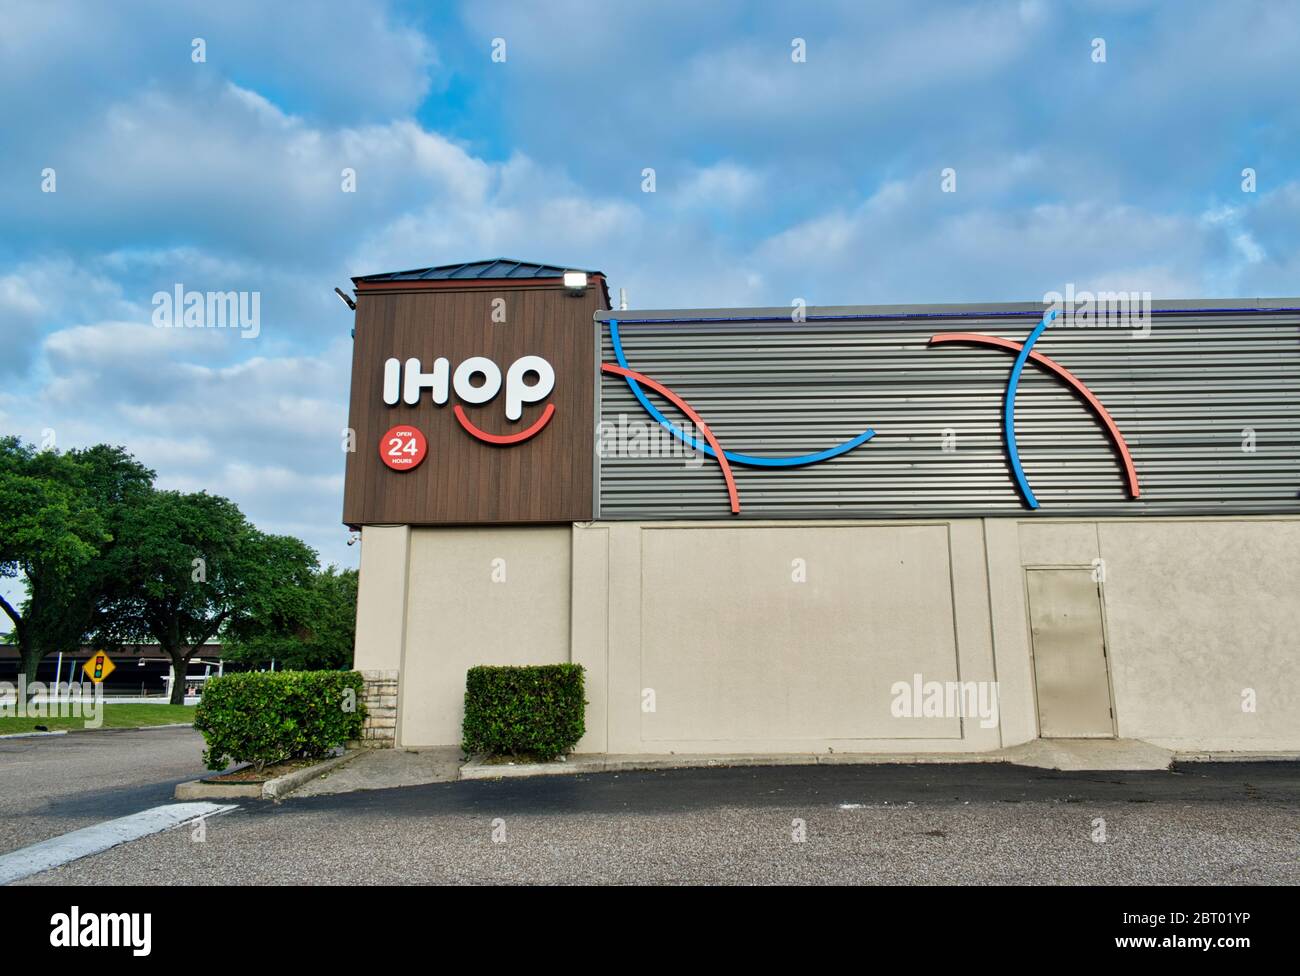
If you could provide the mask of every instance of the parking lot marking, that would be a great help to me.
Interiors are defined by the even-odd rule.
[[[166,830],[197,819],[222,814],[238,808],[236,804],[222,804],[207,802],[184,802],[164,805],[74,831],[0,856],[0,886],[146,836]]]

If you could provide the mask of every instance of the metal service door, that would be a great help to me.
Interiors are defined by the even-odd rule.
[[[1042,738],[1109,738],[1115,735],[1099,584],[1094,580],[1090,569],[1026,569],[1026,574],[1040,733]]]

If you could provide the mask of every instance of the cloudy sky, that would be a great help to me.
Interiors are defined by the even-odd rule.
[[[604,270],[635,307],[876,303],[1031,299],[1074,285],[1151,291],[1157,298],[1280,296],[1300,293],[1300,6],[1294,2],[981,2],[655,2],[285,3],[0,1],[0,430],[38,442],[51,430],[59,448],[119,443],[158,471],[161,486],[228,495],[263,529],[302,536],[329,562],[356,563],[340,518],[351,315],[331,292],[349,276],[500,256]],[[262,324],[255,340],[227,330],[154,328],[152,296],[176,288],[258,292]],[[942,192],[943,169],[956,170],[956,193]],[[342,192],[344,168],[356,171],[356,193]],[[655,193],[643,192],[643,169],[655,169]],[[1244,169],[1255,171],[1254,193],[1243,190]]]

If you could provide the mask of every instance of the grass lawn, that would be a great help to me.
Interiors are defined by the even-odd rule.
[[[101,728],[121,728],[193,722],[195,706],[140,703],[104,704]],[[86,721],[80,717],[22,717],[0,717],[0,735],[36,731],[36,726],[41,725],[50,731],[63,730],[78,730],[86,728]],[[7,706],[5,711],[13,711],[13,706]]]

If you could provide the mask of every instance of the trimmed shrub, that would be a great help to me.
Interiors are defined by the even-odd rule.
[[[468,670],[462,747],[467,754],[526,756],[548,761],[571,751],[585,732],[584,669],[580,665],[558,664],[535,666],[478,666]]]
[[[205,685],[195,716],[194,727],[203,733],[208,746],[203,758],[209,769],[220,770],[230,763],[251,763],[257,768],[287,759],[324,757],[334,748],[360,737],[365,713],[363,676],[356,671],[288,671],[235,673],[210,679]]]

